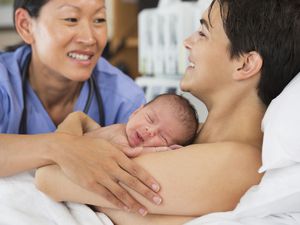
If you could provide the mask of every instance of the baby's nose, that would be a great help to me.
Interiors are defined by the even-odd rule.
[[[149,137],[151,137],[155,136],[155,132],[156,133],[154,128],[148,127],[146,127],[146,132]]]

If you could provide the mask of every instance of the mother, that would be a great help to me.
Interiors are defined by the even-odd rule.
[[[181,224],[193,217],[206,214],[211,212],[232,210],[249,187],[259,182],[262,175],[256,172],[261,164],[261,148],[262,142],[261,121],[267,106],[284,88],[300,69],[300,8],[299,1],[293,0],[219,0],[213,2],[200,21],[202,27],[185,41],[185,46],[190,52],[190,64],[181,83],[182,90],[190,92],[205,103],[209,112],[208,117],[194,145],[186,147],[182,150],[143,155],[134,159],[151,173],[162,184],[161,194],[164,200],[162,206],[154,206],[147,203],[142,197],[128,189],[147,206],[150,215],[143,217],[115,210],[105,209],[113,207],[110,203],[75,185],[63,176],[58,167],[52,166],[43,168],[38,171],[36,178],[40,189],[46,191],[49,195],[58,200],[73,200],[100,206],[110,217],[115,223],[124,225],[135,224]],[[54,184],[53,180],[66,185],[71,192],[62,192]]]

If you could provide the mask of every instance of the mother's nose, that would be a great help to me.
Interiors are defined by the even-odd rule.
[[[184,40],[183,44],[185,48],[190,50],[191,49],[194,42],[195,42],[195,38],[196,32],[195,32],[192,34]]]

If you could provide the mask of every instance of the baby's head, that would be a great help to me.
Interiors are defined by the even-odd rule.
[[[164,94],[158,96],[154,99],[134,112],[130,117],[126,127],[126,132],[129,143],[131,147],[144,146],[148,147],[169,146],[176,144],[181,145],[187,145],[192,143],[196,136],[198,128],[198,117],[195,109],[188,100],[181,96],[174,94]]]

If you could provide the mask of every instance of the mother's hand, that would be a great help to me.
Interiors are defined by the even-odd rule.
[[[67,177],[75,183],[89,190],[99,194],[117,207],[134,211],[144,214],[148,211],[128,193],[120,184],[121,182],[139,193],[151,201],[157,204],[160,197],[155,192],[159,191],[159,186],[156,180],[150,176],[150,174],[137,164],[125,156],[120,150],[110,143],[103,139],[93,138],[86,136],[79,136],[91,129],[99,127],[97,124],[83,113],[73,113],[60,125],[56,133],[53,145],[54,153],[54,160],[60,167]],[[81,127],[73,124],[78,118],[82,121]]]

